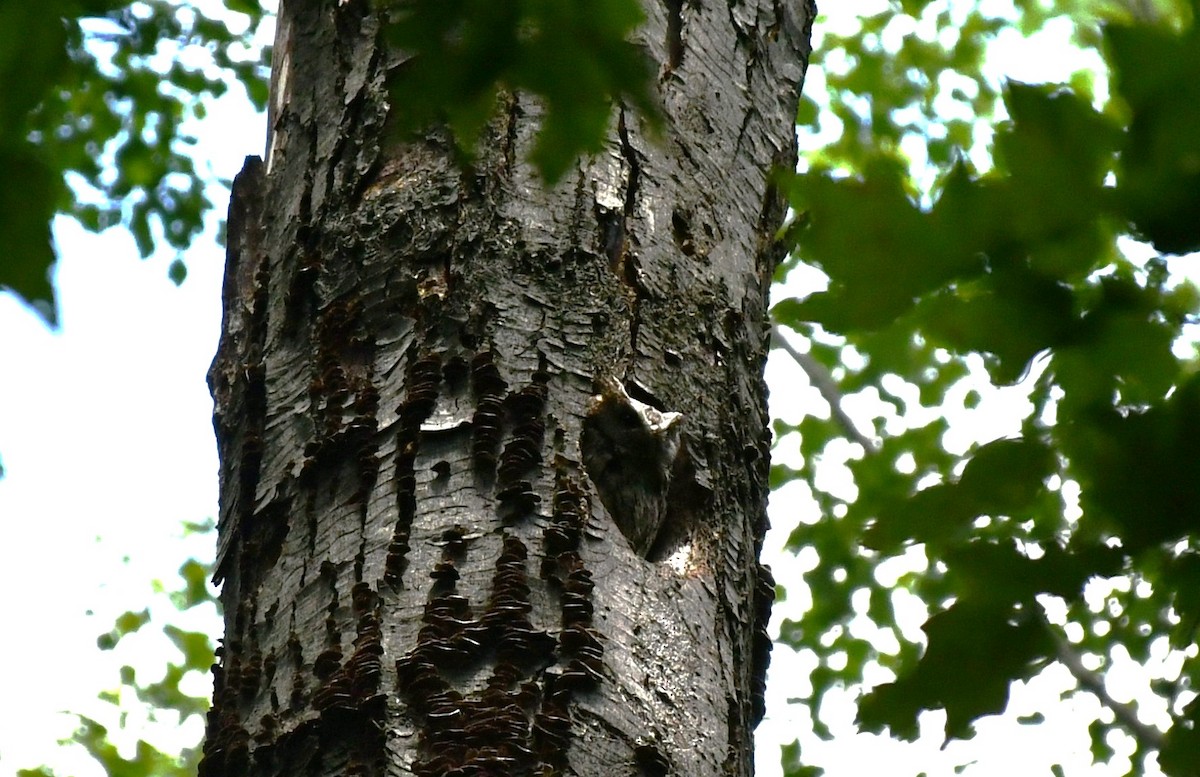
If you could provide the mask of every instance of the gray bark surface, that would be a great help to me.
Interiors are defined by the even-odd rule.
[[[794,118],[813,8],[772,0],[651,2],[641,40],[658,62],[668,130],[662,141],[648,140],[636,117],[615,108],[609,148],[548,190],[525,161],[541,112],[528,97],[508,96],[468,171],[457,165],[451,142],[438,130],[403,144],[387,133],[389,70],[403,57],[384,48],[363,3],[291,1],[280,8],[267,161],[248,160],[231,197],[223,337],[210,374],[221,463],[218,569],[226,620],[201,775],[748,775],[769,645],[765,630],[773,587],[756,559],[765,529],[769,436],[762,371],[767,344],[766,295],[780,250],[774,238],[785,211],[768,172],[794,164]],[[681,413],[678,444],[660,477],[643,476],[653,458],[636,444],[589,458],[654,505],[656,528],[630,543],[609,511],[622,501],[601,494],[581,452],[582,431],[606,386],[629,396],[630,406]]]

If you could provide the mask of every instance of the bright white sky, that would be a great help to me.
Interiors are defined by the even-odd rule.
[[[119,663],[131,660],[149,680],[162,667],[163,643],[142,638],[140,650],[117,657],[97,651],[95,640],[121,612],[146,606],[153,577],[171,582],[184,559],[212,555],[203,542],[182,539],[181,521],[199,522],[216,515],[216,462],[205,376],[219,333],[219,296],[223,257],[210,232],[187,254],[188,280],[178,289],[167,280],[168,254],[141,262],[128,235],[116,229],[97,237],[62,219],[55,227],[61,258],[55,275],[61,310],[62,330],[52,334],[10,295],[0,293],[0,457],[8,474],[0,483],[0,515],[6,523],[6,541],[0,545],[0,589],[6,598],[6,638],[0,641],[0,682],[10,703],[0,704],[0,777],[47,762],[76,777],[101,774],[93,763],[54,745],[74,727],[65,709],[110,719],[95,694],[115,685]],[[909,744],[854,733],[852,694],[827,704],[824,718],[838,737],[832,743],[813,739],[807,719],[785,699],[801,694],[816,660],[777,647],[772,661],[768,718],[760,729],[759,775],[780,775],[778,745],[800,736],[807,764],[823,766],[830,777],[856,777],[866,773],[951,775],[968,763],[967,775],[1048,774],[1051,763],[1062,763],[1070,775],[1124,774],[1129,765],[1091,768],[1086,724],[1099,713],[1095,701],[1056,702],[1073,683],[1062,668],[1049,670],[1027,688],[1016,688],[1008,715],[981,723],[976,740],[941,748],[941,715],[928,715],[920,742]],[[236,93],[220,100],[200,130],[197,156],[220,178],[232,178],[246,154],[261,153],[265,122]],[[798,514],[816,519],[800,486],[777,493],[771,505],[778,529],[768,539],[768,556],[792,600],[776,611],[777,622],[804,601],[801,577],[807,559],[789,560],[778,553]],[[796,421],[803,409],[823,406],[797,365],[778,352],[767,366],[774,412]],[[1066,76],[1080,63],[1046,58],[1062,44],[1013,39],[1002,56],[1008,75],[1028,81]],[[962,444],[1006,435],[1003,409],[1012,397],[993,391],[974,414],[959,420]],[[838,12],[860,15],[880,11],[880,2],[848,2]],[[186,627],[220,630],[212,612],[193,614]],[[1019,726],[1014,718],[1037,711],[1047,716],[1041,726]],[[823,89],[823,78],[814,70],[807,89]],[[1128,699],[1135,691],[1118,684],[1113,693]],[[1117,741],[1118,753],[1129,752],[1129,744]],[[921,616],[914,610],[913,633]]]
[[[6,637],[0,645],[0,682],[16,703],[0,705],[0,776],[56,758],[55,739],[72,731],[71,719],[55,715],[57,710],[97,711],[96,692],[116,685],[116,663],[96,649],[96,637],[110,629],[116,614],[148,605],[153,577],[175,586],[176,571],[187,557],[210,558],[213,551],[202,542],[182,540],[182,521],[198,522],[215,516],[217,464],[205,374],[219,335],[222,254],[211,234],[188,253],[189,279],[178,289],[166,278],[170,255],[141,262],[129,234],[115,229],[101,236],[85,234],[72,221],[59,220],[55,228],[61,257],[56,274],[62,325],[58,333],[49,332],[35,315],[7,294],[0,295],[0,451],[7,477],[0,481],[0,514],[7,523],[6,540],[0,544],[0,589],[6,597]],[[199,149],[221,177],[231,177],[257,138],[264,121],[229,100],[222,113],[238,112],[226,138],[213,138]],[[148,673],[161,671],[162,659],[142,663]],[[206,629],[220,627],[212,612]],[[98,771],[63,770],[83,777]],[[254,132],[235,133],[239,121]]]

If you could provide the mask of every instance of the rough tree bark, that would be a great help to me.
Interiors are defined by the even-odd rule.
[[[756,561],[765,526],[769,440],[763,379],[766,295],[780,248],[774,237],[785,210],[768,171],[794,164],[794,115],[807,52],[812,6],[780,0],[649,1],[642,42],[657,60],[669,134],[659,143],[648,140],[635,117],[615,108],[608,152],[581,163],[565,183],[547,190],[524,159],[539,120],[539,106],[519,95],[506,98],[470,170],[460,168],[444,132],[401,143],[388,130],[388,74],[403,57],[380,44],[378,22],[359,1],[289,0],[280,7],[267,160],[248,159],[231,199],[223,337],[210,375],[221,461],[219,576],[226,623],[201,775],[393,774],[442,775],[746,775],[752,772],[752,728],[761,715],[772,584]]]

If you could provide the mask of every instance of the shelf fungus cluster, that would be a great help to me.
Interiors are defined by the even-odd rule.
[[[603,678],[603,646],[592,626],[592,578],[578,551],[588,511],[583,491],[567,463],[557,462],[551,515],[537,515],[541,501],[532,482],[542,468],[545,443],[548,374],[538,369],[526,386],[513,391],[501,377],[491,353],[484,350],[469,361],[470,388],[475,407],[471,420],[470,458],[477,486],[490,488],[498,525],[494,533],[470,532],[460,524],[447,527],[439,538],[440,555],[429,573],[428,595],[414,646],[396,662],[397,690],[417,731],[419,756],[410,766],[418,777],[439,777],[450,774],[561,774],[572,733],[571,699],[575,693],[595,687]],[[385,581],[398,583],[404,572],[402,557],[409,551],[406,533],[415,510],[413,465],[420,437],[402,440],[401,520],[389,551]],[[410,372],[408,399],[401,413],[402,429],[414,430],[435,408],[438,374],[429,356],[416,362]],[[460,589],[463,568],[479,569],[472,557],[499,540],[486,600],[475,601]],[[539,604],[557,600],[558,612],[536,612],[530,574],[539,576]],[[539,565],[533,566],[528,542],[540,534]]]
[[[434,410],[442,377],[442,362],[438,354],[427,354],[412,361],[406,379],[406,398],[399,410],[399,431],[396,450],[395,482],[396,504],[396,523],[388,546],[383,577],[383,582],[395,588],[400,585],[405,568],[412,525],[417,509],[415,466],[419,443],[421,425]]]
[[[216,703],[211,714],[201,777],[303,773],[312,742],[336,741],[338,747],[321,749],[324,766],[355,775],[383,774],[399,746],[405,768],[417,777],[569,774],[572,743],[586,727],[581,698],[603,688],[612,670],[605,664],[605,642],[595,622],[595,582],[584,543],[608,513],[635,552],[644,556],[660,534],[681,448],[679,416],[642,403],[614,381],[578,413],[574,434],[557,417],[560,387],[544,360],[509,374],[489,348],[408,346],[398,361],[397,386],[373,371],[372,349],[352,308],[321,318],[316,340],[329,344],[299,383],[309,437],[292,481],[274,491],[241,528],[241,548],[231,584],[252,591],[229,620],[230,650],[216,673]],[[643,775],[667,775],[669,763],[657,744],[628,742],[628,765]],[[273,599],[279,586],[294,586],[290,608]],[[390,410],[381,396],[400,397]]]

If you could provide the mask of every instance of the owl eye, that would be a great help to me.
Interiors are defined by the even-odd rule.
[[[642,429],[644,425],[642,419],[634,408],[627,404],[614,403],[617,405],[611,410],[611,418],[613,425],[626,432],[631,432]]]

